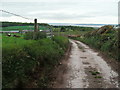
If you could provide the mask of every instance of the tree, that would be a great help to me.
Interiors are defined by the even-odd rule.
[[[66,30],[66,28],[65,27],[61,27],[60,32],[65,32]]]

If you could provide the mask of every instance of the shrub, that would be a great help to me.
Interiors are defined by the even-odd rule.
[[[24,35],[24,39],[29,40],[31,39],[32,41],[33,37],[33,32],[29,32]]]
[[[24,35],[24,39],[28,40],[32,39],[30,40],[34,39],[33,40],[43,39],[41,38],[46,38],[46,33],[44,32],[28,32]]]
[[[61,48],[62,47],[65,51],[67,49],[69,42],[68,38],[66,37],[56,36],[52,38],[55,42],[59,44]]]

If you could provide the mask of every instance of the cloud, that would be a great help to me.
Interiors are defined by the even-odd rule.
[[[15,16],[5,17],[1,17],[0,15],[0,21],[6,21],[19,22],[34,22],[32,20],[28,20],[20,17]]]
[[[84,22],[88,23],[89,20],[92,23],[102,23],[106,22],[111,23],[117,23],[117,15],[118,15],[117,8],[117,3],[119,0],[84,0],[49,0],[16,0],[18,1],[10,0],[4,0],[4,2],[2,2],[3,8],[3,9],[14,13],[19,14],[25,17],[36,18],[38,18],[43,21],[43,20],[49,22],[59,22],[59,21],[64,23],[65,22],[71,23],[74,22]],[[4,19],[9,17],[10,19],[11,17],[11,15],[5,14],[3,14]],[[104,17],[108,18],[110,19],[101,18]],[[111,19],[113,18],[116,20]],[[16,19],[17,20],[15,17],[14,20]],[[114,18],[115,16],[116,18]],[[11,18],[10,20],[12,20]]]
[[[6,0],[0,0],[3,2],[66,2],[64,1],[69,2],[73,1],[71,0],[72,1],[68,0],[8,0],[10,1]],[[77,2],[118,2],[120,0],[74,0],[73,3],[74,1]]]

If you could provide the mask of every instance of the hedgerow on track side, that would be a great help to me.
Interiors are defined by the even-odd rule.
[[[78,40],[79,40],[87,44],[91,47],[96,48],[96,49],[101,51],[105,53],[110,57],[114,58],[114,59],[118,60],[119,55],[118,52],[118,30],[113,28],[113,26],[107,25],[108,26],[104,26],[96,30],[89,32],[85,33],[82,37],[72,38]]]
[[[27,84],[29,84],[34,80],[36,80],[36,85],[34,82],[31,86],[33,85],[33,87],[47,87],[48,84],[50,79],[49,80],[49,75],[50,73],[59,62],[60,58],[64,55],[65,50],[66,50],[69,43],[68,39],[64,37],[58,36],[60,37],[54,37],[53,39],[45,38],[37,40],[26,40],[22,38],[9,37],[3,36],[2,47],[2,68],[3,74],[2,72],[3,84],[3,88],[16,88],[30,86]]]

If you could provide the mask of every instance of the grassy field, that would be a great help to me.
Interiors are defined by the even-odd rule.
[[[51,78],[49,76],[51,72],[54,68],[59,62],[60,59],[64,54],[68,46],[69,42],[67,38],[65,37],[58,36],[51,39],[47,38],[43,38],[38,40],[25,40],[22,36],[18,38],[14,37],[8,37],[4,35],[3,34],[2,41],[2,68],[3,88],[10,88],[29,87],[47,87],[48,84]],[[37,79],[37,86],[36,83],[33,83],[35,79],[36,77]]]
[[[2,34],[0,34],[0,48],[2,48]]]
[[[66,29],[63,31],[61,31],[61,27],[55,28],[53,28],[53,33],[56,35],[83,35],[88,32],[94,31],[96,29],[94,28],[81,27],[77,27],[77,30],[76,27],[72,28],[69,28],[69,26],[67,27],[68,26],[64,27]]]
[[[7,27],[2,27],[3,32],[4,31],[8,31],[21,30],[34,30],[34,26],[11,26]],[[47,30],[48,28],[44,26],[39,26],[39,30]]]

